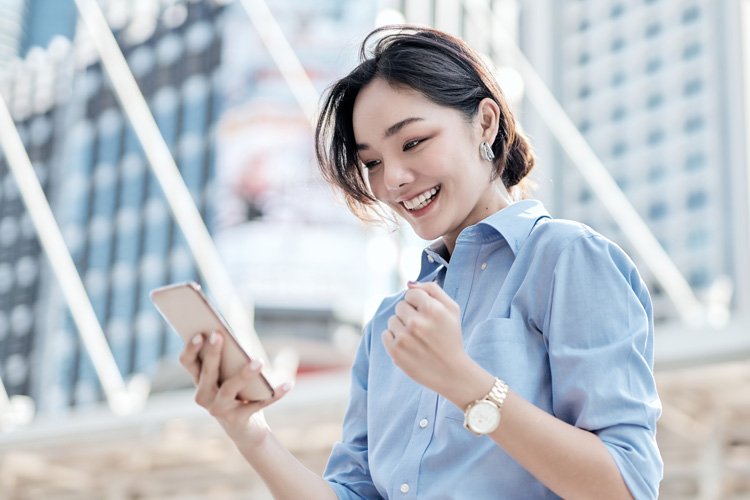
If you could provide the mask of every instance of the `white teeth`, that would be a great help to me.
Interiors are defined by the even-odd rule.
[[[439,191],[439,187],[435,187],[418,195],[411,199],[403,201],[403,205],[409,210],[417,210],[423,208],[429,204],[432,200],[437,192]]]

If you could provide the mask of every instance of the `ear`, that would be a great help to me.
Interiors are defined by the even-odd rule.
[[[492,98],[485,98],[479,103],[477,117],[478,123],[480,127],[481,136],[481,140],[487,142],[491,145],[493,144],[498,132],[500,115],[500,109],[497,103]]]

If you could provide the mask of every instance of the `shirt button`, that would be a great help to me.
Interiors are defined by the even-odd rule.
[[[481,270],[485,270],[487,266],[487,263],[486,262],[481,265]]]
[[[419,423],[419,424],[421,428],[425,428],[427,427],[429,423],[427,419],[422,419]]]
[[[434,263],[434,258],[430,255],[428,255],[427,258],[429,263]]]
[[[408,484],[405,483],[400,486],[400,491],[405,494],[409,492],[410,488]]]

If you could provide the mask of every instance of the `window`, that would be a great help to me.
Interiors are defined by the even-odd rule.
[[[702,45],[698,42],[693,42],[685,47],[683,50],[683,60],[690,60],[694,59],[700,55],[702,51]]]
[[[665,202],[659,201],[651,205],[649,209],[649,215],[648,213],[649,218],[653,221],[657,221],[662,219],[666,216],[668,212],[668,208]]]
[[[27,255],[20,258],[16,265],[16,272],[18,284],[23,287],[29,287],[35,283],[38,273],[38,265],[35,258]]]
[[[4,310],[0,310],[0,341],[3,341],[7,337],[10,327],[7,315]]]
[[[614,122],[620,121],[626,117],[627,113],[626,109],[623,107],[618,107],[613,110],[611,117],[612,121],[616,121]]]
[[[0,265],[0,294],[6,293],[12,289],[14,284],[14,274],[10,263],[5,262],[1,262]],[[0,334],[0,340],[3,338]]]
[[[655,93],[648,97],[646,105],[648,109],[654,109],[658,108],[663,105],[664,101],[664,96],[660,93]]]
[[[612,87],[617,87],[623,84],[626,80],[626,75],[622,72],[617,72],[612,76],[611,83]]]
[[[614,158],[618,158],[623,156],[627,153],[628,147],[626,143],[622,142],[617,142],[612,148],[612,153],[611,153]]]
[[[700,78],[696,78],[687,82],[683,88],[683,92],[684,96],[689,97],[698,94],[703,88],[703,83]]]
[[[699,131],[703,128],[705,124],[705,120],[702,116],[698,115],[690,118],[685,122],[684,129],[685,133],[691,134]]]
[[[662,58],[656,57],[651,59],[647,62],[645,70],[647,74],[651,74],[655,73],[661,69],[663,65]]]
[[[702,267],[694,269],[690,272],[689,279],[690,285],[694,287],[699,287],[706,286],[709,281],[709,273],[707,269]]]
[[[665,134],[663,130],[659,129],[650,132],[648,136],[647,141],[648,145],[652,147],[656,146],[660,144],[664,141]]]
[[[686,205],[689,210],[698,210],[706,206],[707,202],[707,194],[703,191],[693,191],[688,195]]]
[[[12,311],[10,317],[11,331],[15,336],[20,337],[24,336],[30,332],[34,318],[31,308],[27,305],[23,304],[15,307]]]
[[[653,38],[659,35],[662,31],[662,27],[660,23],[656,22],[651,24],[647,27],[645,32],[646,38]]]
[[[686,158],[685,165],[685,169],[688,171],[696,171],[702,169],[706,164],[706,160],[704,152],[698,152],[692,154]]]
[[[701,14],[700,9],[696,4],[692,6],[687,8],[683,11],[682,18],[682,24],[688,24],[694,22],[698,20]]]
[[[687,245],[689,249],[693,250],[697,250],[705,248],[708,244],[710,239],[708,230],[704,228],[698,228],[690,232],[687,238]]]
[[[652,183],[656,183],[662,180],[666,177],[666,168],[661,164],[652,166],[649,170],[648,175],[648,181]]]
[[[625,10],[623,4],[617,4],[611,9],[610,13],[610,17],[614,19],[620,17],[624,14]]]
[[[11,247],[16,241],[19,234],[19,228],[17,219],[12,216],[5,216],[0,222],[0,245],[3,247]]]

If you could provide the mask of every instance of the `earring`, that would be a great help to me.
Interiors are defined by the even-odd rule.
[[[482,157],[485,161],[492,162],[495,157],[494,153],[488,142],[485,141],[480,144],[480,153]]]

